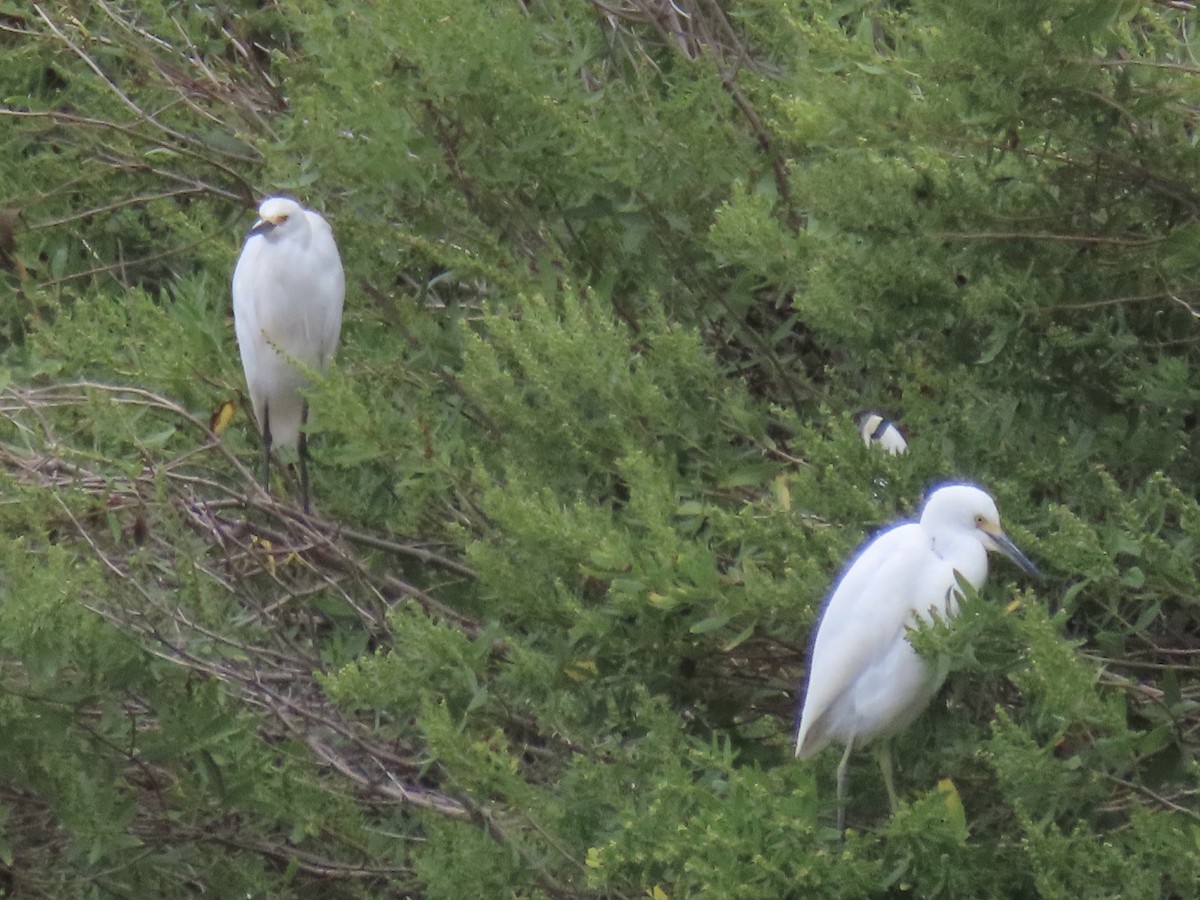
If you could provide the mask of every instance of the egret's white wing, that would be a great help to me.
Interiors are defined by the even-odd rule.
[[[899,430],[894,424],[889,422],[879,438],[879,442],[883,448],[891,455],[903,455],[907,453],[908,446],[906,440]]]
[[[807,757],[816,753],[837,736],[830,729],[829,713],[862,674],[889,655],[898,641],[906,640],[906,627],[911,624],[914,610],[925,605],[913,588],[924,583],[944,580],[945,564],[933,554],[931,537],[919,526],[910,522],[891,529],[876,537],[854,558],[837,583],[821,615],[809,659],[809,674],[796,743],[796,756]]]
[[[263,393],[259,387],[262,379],[262,362],[267,348],[259,315],[257,299],[258,287],[256,274],[262,270],[261,256],[266,242],[260,235],[252,235],[246,240],[236,265],[232,282],[232,293],[235,331],[248,389],[256,416],[261,424]]]
[[[313,365],[323,372],[336,349],[340,335],[345,289],[344,271],[331,228],[325,219],[316,212],[309,210],[305,212],[309,220],[311,233],[310,252],[315,270],[318,274],[318,282],[314,287],[314,296],[320,297],[320,302],[308,311],[308,323],[316,354]]]

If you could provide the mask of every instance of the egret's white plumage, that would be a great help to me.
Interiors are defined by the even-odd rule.
[[[307,508],[306,444],[303,431],[308,409],[300,392],[308,380],[294,362],[323,373],[335,351],[340,333],[345,287],[343,268],[330,226],[321,215],[284,196],[265,198],[258,210],[259,219],[249,233],[234,271],[232,286],[235,329],[252,406],[264,439],[264,460],[268,462],[271,446],[299,447],[304,501]]]
[[[918,621],[956,615],[961,596],[955,572],[978,591],[986,580],[988,551],[999,551],[1032,575],[1037,569],[1001,530],[998,509],[989,494],[971,484],[948,484],[931,492],[917,522],[896,524],[862,547],[841,575],[822,612],[810,653],[807,684],[795,740],[795,756],[807,759],[834,741],[846,747],[839,771],[839,828],[843,825],[845,769],[851,748],[902,730],[920,714],[939,687],[928,664],[917,654],[907,639],[907,629]],[[882,759],[889,795],[893,795],[889,761]]]
[[[907,453],[908,445],[906,440],[895,424],[877,412],[867,412],[860,415],[857,420],[861,435],[866,446],[877,445],[890,455],[902,455]]]

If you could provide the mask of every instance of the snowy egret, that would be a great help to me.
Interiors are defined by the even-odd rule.
[[[1038,570],[1002,531],[995,501],[982,489],[970,484],[946,484],[930,493],[917,522],[898,523],[863,546],[840,576],[822,612],[811,647],[807,684],[795,739],[795,756],[809,758],[834,741],[846,746],[837,770],[838,830],[844,831],[847,765],[852,748],[878,737],[886,738],[908,726],[927,705],[940,686],[930,666],[916,652],[907,639],[907,629],[919,621],[956,614],[961,597],[958,576],[978,591],[986,580],[989,550],[1002,553],[1032,576]],[[891,806],[897,804],[886,740],[879,759]]]
[[[342,264],[330,227],[322,216],[288,197],[272,196],[262,202],[238,260],[232,282],[235,329],[250,398],[263,440],[264,486],[268,487],[271,446],[298,447],[304,510],[309,510],[306,431],[308,407],[300,391],[309,383],[300,366],[323,373],[336,348],[340,333],[345,286]]]
[[[895,424],[876,411],[867,411],[855,418],[865,445],[870,448],[874,443],[891,455],[902,455],[906,453],[908,448],[907,442]]]

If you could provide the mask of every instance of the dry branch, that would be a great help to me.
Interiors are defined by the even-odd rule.
[[[265,494],[249,471],[199,419],[164,397],[141,389],[77,382],[46,388],[8,388],[0,392],[0,419],[19,440],[0,443],[0,465],[27,489],[48,493],[81,543],[125,589],[103,597],[80,598],[85,606],[137,640],[152,654],[222,683],[343,776],[343,787],[365,801],[402,803],[453,817],[467,817],[468,807],[445,792],[412,782],[424,764],[420,748],[399,747],[371,735],[371,728],[336,709],[316,680],[325,667],[311,635],[326,626],[321,616],[290,600],[323,592],[340,598],[358,617],[362,628],[379,640],[389,637],[388,611],[398,602],[415,602],[431,616],[474,637],[480,626],[393,572],[357,556],[336,525]],[[197,446],[169,460],[148,460],[133,477],[62,447],[51,425],[52,413],[94,402],[98,396],[116,405],[133,405],[171,418],[197,438]],[[179,548],[148,533],[141,542],[114,540],[96,509],[135,519],[153,507],[156,515],[170,514],[208,546],[205,558],[187,560],[223,594],[234,594],[246,614],[224,630],[190,609],[166,573],[177,571]],[[467,566],[443,554],[382,535],[354,534],[357,541],[402,562],[406,557],[427,566],[443,566],[461,579],[472,574]],[[134,558],[148,545],[156,556],[155,579],[144,577],[146,566]],[[274,586],[264,600],[262,584]]]
[[[386,646],[392,639],[389,613],[400,604],[414,605],[422,614],[473,639],[483,633],[480,625],[401,575],[405,565],[439,569],[457,581],[474,576],[470,568],[431,542],[404,542],[392,536],[351,531],[266,494],[253,475],[198,418],[168,398],[140,388],[81,382],[37,388],[0,389],[0,467],[22,488],[51,499],[65,528],[121,588],[78,599],[81,605],[137,641],[151,655],[222,685],[261,718],[260,731],[265,742],[277,744],[286,739],[308,748],[321,770],[322,789],[351,798],[364,810],[401,806],[473,823],[517,854],[527,855],[517,834],[537,826],[457,791],[452,780],[417,742],[379,734],[380,714],[357,716],[338,707],[325,693],[319,678],[329,672],[318,637],[336,626],[304,599],[316,595],[340,600],[370,639]],[[153,429],[164,419],[194,444],[170,457],[158,458],[146,449],[137,473],[67,446],[56,433],[55,422],[99,402],[111,403],[118,418],[131,419],[121,407],[135,407]],[[357,862],[296,856],[296,867],[313,874],[354,879],[397,874],[364,870]],[[231,599],[237,615],[211,615],[189,594],[180,572],[201,577],[210,595]],[[550,896],[577,896],[555,880],[536,859],[526,859]],[[248,844],[245,836],[234,833],[212,838],[272,857],[290,848]],[[140,762],[130,755],[131,782],[154,784],[154,773],[135,774]],[[537,734],[537,723],[522,722],[528,740],[563,743]],[[158,534],[172,535],[193,534],[201,550]],[[146,703],[138,712],[144,729],[152,716]],[[157,529],[136,523],[153,514],[160,521]],[[355,553],[360,546],[375,552],[372,560]],[[114,537],[113,517],[123,525]]]

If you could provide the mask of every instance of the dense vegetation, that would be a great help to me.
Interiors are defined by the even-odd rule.
[[[1197,412],[1200,407],[1200,71],[1190,2],[652,0],[158,3],[97,0],[0,9],[0,284],[0,896],[72,897],[1191,897],[1200,878],[1200,598]],[[863,536],[915,508],[928,485],[951,478],[977,479],[997,496],[1007,530],[1046,573],[1035,585],[1003,562],[954,627],[923,631],[917,643],[950,678],[928,713],[895,742],[902,807],[892,815],[869,753],[855,759],[846,843],[832,829],[834,750],[802,765],[791,758],[790,731],[808,632],[834,573]],[[332,374],[312,390],[315,516],[300,515],[281,471],[273,500],[254,485],[257,439],[245,401],[229,311],[229,274],[258,198],[287,191],[328,215],[340,244],[349,282],[342,348]],[[862,446],[852,416],[868,406],[887,410],[908,434],[911,454],[893,459]]]

